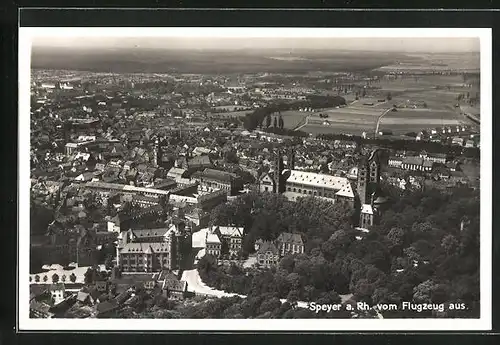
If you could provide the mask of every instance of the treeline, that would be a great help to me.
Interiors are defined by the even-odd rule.
[[[363,234],[351,226],[348,217],[338,208],[334,211],[312,198],[303,199],[296,208],[286,204],[279,196],[272,197],[264,196],[261,210],[258,199],[252,215],[252,206],[237,200],[224,211],[220,208],[213,212],[213,220],[222,220],[224,215],[242,220],[239,225],[246,226],[245,249],[248,253],[256,238],[273,239],[281,232],[293,229],[292,222],[306,241],[306,254],[283,257],[278,267],[270,270],[243,270],[236,267],[222,268],[200,261],[199,271],[202,278],[217,288],[249,295],[272,293],[284,298],[311,301],[329,294],[353,294],[353,299],[373,305],[380,303],[393,303],[397,305],[404,301],[419,303],[442,303],[467,306],[465,310],[447,310],[442,313],[405,311],[401,310],[384,312],[384,317],[479,317],[479,191],[457,188],[450,194],[443,194],[436,190],[390,193],[393,200],[392,206],[382,214],[379,224],[371,228],[369,233]],[[247,218],[237,215],[247,213]],[[289,215],[292,210],[296,215]]]
[[[354,141],[359,145],[365,144],[370,145],[375,145],[398,151],[416,151],[416,152],[425,150],[429,153],[438,153],[447,154],[450,156],[458,156],[463,155],[469,158],[478,159],[480,158],[480,148],[466,148],[459,146],[445,145],[441,143],[423,141],[401,140],[400,139],[394,140],[381,138],[373,139],[364,139],[359,136],[340,134],[318,134],[317,138],[325,140],[345,140]]]
[[[43,235],[47,232],[47,228],[50,223],[54,220],[54,210],[50,208],[39,203],[35,202],[31,199],[30,206],[30,235]],[[33,198],[33,196],[30,197]]]
[[[246,298],[234,297],[227,297],[210,299],[199,296],[195,297],[190,303],[184,303],[179,301],[167,300],[161,296],[157,296],[149,300],[143,301],[137,306],[120,311],[116,316],[120,318],[170,319],[281,319],[329,318],[349,318],[348,314],[344,312],[321,312],[317,314],[309,309],[299,308],[293,303],[282,303],[276,294],[264,294],[259,296],[254,296]],[[319,303],[334,303],[327,299],[323,299],[316,302]]]
[[[344,105],[346,104],[345,98],[338,96],[332,96],[310,95],[304,100],[300,100],[288,102],[279,102],[273,103],[265,107],[259,108],[245,116],[244,121],[244,127],[248,130],[253,130],[259,127],[263,127],[265,118],[273,114],[281,112],[281,111],[294,110],[301,108],[314,108],[312,109],[326,108]],[[282,126],[274,126],[278,128]]]
[[[295,137],[308,137],[309,135],[308,133],[298,130],[289,129],[285,128],[274,127],[271,127],[263,129],[264,132],[271,133],[278,135],[288,136]]]

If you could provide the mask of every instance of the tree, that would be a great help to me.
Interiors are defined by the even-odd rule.
[[[259,309],[259,313],[262,314],[268,312],[272,312],[280,308],[281,304],[280,300],[278,298],[274,297],[273,298],[264,300],[260,306]]]
[[[36,273],[34,280],[35,278],[35,282],[38,283],[40,282],[40,276],[37,274]]]
[[[207,254],[201,258],[198,262],[197,267],[198,267],[198,271],[202,271],[206,273],[217,268],[216,259],[215,257],[209,254]]]
[[[84,275],[84,280],[85,284],[91,284],[94,280],[94,270],[90,268],[88,268]]]
[[[56,284],[59,282],[59,274],[58,276],[55,272],[52,276],[52,281],[55,285]]]
[[[61,281],[64,283],[65,282],[67,278],[66,275],[63,274],[61,277]]]
[[[237,164],[239,160],[239,159],[236,152],[234,150],[230,150],[225,153],[225,159],[227,163],[233,163]]]
[[[387,303],[389,302],[389,298],[390,292],[388,288],[384,287],[380,287],[375,289],[372,296],[373,303],[377,304],[382,303]]]
[[[77,278],[75,274],[73,273],[72,273],[69,278],[71,279],[69,280],[73,283],[75,283]]]
[[[459,247],[459,243],[457,239],[453,235],[449,234],[450,235],[445,236],[442,241],[441,244],[442,247],[448,255],[452,255],[457,252],[457,251]]]
[[[387,235],[387,239],[391,242],[393,246],[400,246],[404,243],[403,242],[405,234],[403,229],[396,227],[394,228],[392,228]]]
[[[275,116],[273,122],[273,127],[275,128],[279,127],[278,126],[277,118]]]
[[[283,257],[279,264],[281,269],[287,271],[288,273],[292,273],[294,269],[295,263],[295,261],[293,257],[289,255]]]
[[[279,119],[279,128],[282,129],[284,128],[284,121],[282,116],[280,114]]]
[[[300,296],[300,292],[297,290],[290,290],[287,297],[286,298],[287,301],[293,304],[294,303],[298,301]]]
[[[413,298],[414,301],[420,303],[430,303],[431,299],[432,291],[436,288],[436,284],[431,280],[427,280],[417,285],[413,290],[414,293]]]
[[[271,114],[268,114],[265,119],[266,119],[266,128],[269,128],[271,125]]]
[[[109,253],[106,257],[105,261],[104,263],[107,270],[111,270],[113,267],[113,256],[110,254]]]

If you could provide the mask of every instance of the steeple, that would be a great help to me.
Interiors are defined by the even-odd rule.
[[[287,168],[291,170],[294,170],[295,166],[295,150],[294,148],[290,148],[288,151],[287,156]]]
[[[282,176],[282,175],[284,168],[282,153],[281,149],[278,149],[276,152],[274,168],[274,174],[273,178],[275,182],[276,189],[275,192],[278,193],[282,193],[284,190],[284,182]]]
[[[159,141],[158,137],[155,137],[155,141],[153,147],[153,153],[152,162],[154,167],[158,167],[159,157],[161,154],[159,145]]]

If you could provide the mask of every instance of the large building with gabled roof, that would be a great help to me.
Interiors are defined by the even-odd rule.
[[[291,157],[289,165],[288,161],[286,168],[282,158],[282,152],[278,149],[274,168],[271,172],[262,174],[259,179],[259,191],[266,192],[282,193],[290,199],[295,199],[302,196],[313,196],[332,201],[344,201],[354,204],[355,196],[352,186],[348,178],[298,170],[294,170],[294,155],[293,150],[288,153]]]
[[[168,228],[146,229],[131,229],[121,232],[118,238],[117,255],[117,265],[123,273],[154,272],[158,272],[164,270],[173,270],[185,268],[188,263],[190,253],[192,246],[190,229],[186,227],[184,222],[171,223]]]
[[[354,193],[350,182],[347,178],[316,173],[291,170],[290,175],[286,181],[285,191],[295,193],[312,196],[316,196],[330,199],[347,201],[352,202],[354,199]]]

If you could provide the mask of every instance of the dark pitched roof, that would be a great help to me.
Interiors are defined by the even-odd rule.
[[[49,288],[49,291],[54,291],[63,290],[65,289],[65,285],[62,283],[57,283],[55,284],[51,284]]]
[[[51,308],[51,306],[43,302],[39,302],[34,300],[30,302],[30,310],[35,310],[42,313],[50,315],[51,314],[49,311]]]
[[[422,165],[424,160],[423,158],[415,156],[410,156],[412,157],[407,157],[403,160],[403,164],[420,165]]]
[[[30,300],[40,296],[48,292],[48,290],[45,284],[31,284],[30,287]]]
[[[99,291],[95,288],[91,288],[93,289],[90,289],[89,294],[94,300],[97,300],[102,294],[103,293]]]
[[[303,241],[301,235],[296,233],[292,233],[284,232],[285,233],[281,233],[277,240],[281,242],[299,245],[303,245]]]
[[[236,179],[239,177],[236,174],[218,170],[207,168],[201,173],[196,175],[202,178],[223,181],[231,181]]]
[[[258,251],[257,254],[264,254],[269,251],[270,251],[274,254],[276,254],[278,253],[278,249],[276,247],[272,242],[266,241],[264,242],[263,242]]]
[[[188,165],[190,168],[195,167],[212,166],[213,164],[209,156],[205,155],[200,155],[202,156],[198,156],[194,157],[188,161]]]
[[[86,292],[82,291],[79,291],[76,298],[78,302],[85,302],[90,296],[90,294]]]
[[[140,229],[130,230],[135,237],[140,238],[149,238],[154,237],[163,236],[167,233],[169,229],[167,228],[157,228],[155,229]]]
[[[129,290],[127,290],[121,293],[117,296],[116,296],[114,300],[119,304],[121,304],[123,303],[130,297],[131,293]]]
[[[182,280],[170,279],[166,279],[163,288],[172,291],[186,291],[187,287],[187,282]]]
[[[108,312],[114,310],[118,307],[118,304],[116,300],[109,300],[111,301],[106,301],[97,305],[97,312],[100,314]]]

